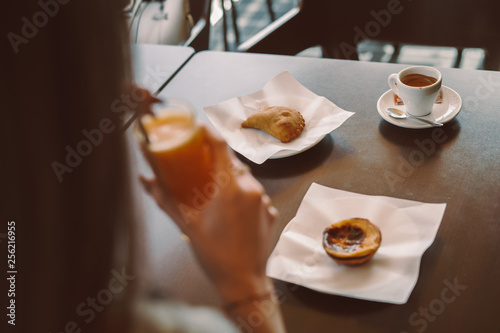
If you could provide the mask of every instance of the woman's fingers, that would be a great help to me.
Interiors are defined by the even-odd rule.
[[[163,102],[162,101],[162,100],[155,96],[151,94],[149,90],[139,87],[136,86],[134,89],[138,90],[143,94],[143,98],[139,101],[139,106],[138,104],[137,111],[138,111],[140,116],[147,114],[149,114],[153,115],[152,106],[154,104]]]
[[[201,125],[201,129],[206,142],[208,144],[213,166],[214,172],[228,172],[231,168],[233,160],[233,156],[226,143],[220,136],[211,129],[204,125]]]
[[[151,180],[146,178],[145,176],[141,175],[139,175],[139,179],[142,185],[146,192],[150,195],[152,195],[151,191],[152,185],[152,178]]]
[[[215,171],[223,171],[230,172],[236,176],[243,174],[249,174],[250,170],[248,166],[243,163],[236,157],[234,153],[229,147],[225,141],[216,133],[211,129],[203,125],[202,126],[202,130],[210,149],[212,156],[213,166]]]
[[[160,186],[155,178],[149,179],[141,175],[140,174],[139,178],[142,185],[148,194],[154,198],[159,207],[169,213],[171,205],[170,203],[171,201]]]
[[[238,159],[233,152],[228,146],[225,141],[210,129],[205,126],[202,126],[206,140],[212,154],[212,159],[215,172],[228,172],[236,182],[241,189],[248,191],[257,191],[260,193],[265,193],[264,189],[260,183],[251,175],[249,167]]]
[[[160,103],[161,103],[164,101],[159,98],[149,93],[149,91],[148,90],[147,102],[151,104]]]
[[[186,225],[188,224],[180,210],[178,205],[174,199],[170,194],[166,192],[163,186],[158,182],[156,178],[149,179],[141,175],[140,174],[139,178],[142,185],[148,194],[154,199],[157,204],[166,214],[170,216],[176,225],[186,234]]]
[[[248,192],[256,192],[257,194],[262,196],[263,203],[268,206],[271,216],[276,217],[277,211],[272,205],[270,197],[265,192],[265,190],[261,183],[254,178],[250,171],[250,168],[236,157],[233,151],[229,148],[224,140],[216,133],[212,129],[202,126],[208,144],[212,153],[212,157],[215,172],[229,172],[237,185],[242,190]]]
[[[278,211],[272,204],[271,198],[266,194],[265,193],[262,197],[262,200],[265,206],[267,206],[267,208],[268,214],[272,217],[271,222],[275,222],[274,221],[278,215]]]

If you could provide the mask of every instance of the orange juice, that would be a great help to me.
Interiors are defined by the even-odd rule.
[[[146,115],[141,119],[150,142],[146,153],[156,175],[179,203],[198,208],[194,198],[196,194],[204,191],[204,186],[210,182],[210,173],[212,169],[210,154],[208,147],[204,140],[200,127],[196,125],[192,114],[181,111],[170,110],[170,111],[158,114],[154,117]]]

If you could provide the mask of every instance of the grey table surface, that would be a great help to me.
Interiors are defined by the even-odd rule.
[[[282,311],[289,332],[328,332],[332,331],[367,332],[499,332],[498,309],[500,270],[500,144],[500,73],[496,72],[439,68],[443,75],[443,84],[455,90],[462,98],[463,108],[456,118],[443,127],[417,130],[397,127],[382,119],[377,111],[376,102],[388,90],[387,76],[407,66],[401,65],[326,59],[206,51],[195,54],[159,94],[160,98],[177,97],[189,100],[195,107],[201,120],[210,123],[203,112],[203,107],[260,90],[269,79],[283,71],[288,71],[303,85],[318,95],[325,97],[342,108],[356,113],[313,148],[295,156],[267,161],[259,166],[240,156],[250,167],[255,177],[261,181],[280,213],[274,238],[276,242],[284,227],[294,216],[309,186],[314,182],[337,189],[372,195],[380,195],[432,203],[446,203],[447,207],[435,240],[423,256],[418,281],[407,303],[400,305],[382,303],[324,294],[283,281],[275,281],[275,286],[282,296]],[[151,214],[148,220],[151,268],[148,278],[151,285],[167,292],[171,297],[183,299],[193,304],[218,305],[219,298],[201,271],[178,230],[151,205],[145,208]],[[419,143],[434,140],[426,151]]]
[[[194,49],[190,47],[167,45],[145,44],[133,44],[133,54],[134,74],[136,83],[142,87],[147,89],[154,93],[164,85],[182,66],[194,53]]]

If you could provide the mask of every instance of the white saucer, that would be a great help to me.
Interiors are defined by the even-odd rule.
[[[462,106],[462,100],[458,93],[446,86],[442,86],[443,94],[443,98],[442,103],[435,103],[431,114],[421,118],[423,118],[443,123],[447,123],[455,118],[461,110]],[[378,112],[382,118],[394,125],[405,128],[419,129],[432,127],[432,125],[422,122],[416,119],[406,118],[408,119],[397,119],[390,117],[385,110],[390,107],[394,107],[405,111],[405,105],[396,105],[394,102],[394,94],[392,90],[387,90],[379,99],[377,103],[377,108]]]

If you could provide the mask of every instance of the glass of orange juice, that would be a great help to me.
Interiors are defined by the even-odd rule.
[[[148,137],[144,136],[144,131],[135,130],[136,136],[157,178],[173,196],[178,204],[186,205],[190,208],[199,208],[200,203],[199,194],[204,192],[204,188],[211,181],[210,176],[212,169],[212,163],[209,148],[194,115],[194,110],[191,104],[185,100],[172,98],[154,106],[154,115],[144,115],[140,120]]]

